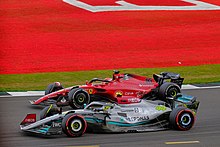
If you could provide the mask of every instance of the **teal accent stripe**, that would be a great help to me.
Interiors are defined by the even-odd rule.
[[[177,98],[177,100],[184,102],[189,102],[195,97],[188,95],[182,95],[182,96]]]
[[[84,119],[88,122],[95,123],[102,123],[104,121],[96,118],[86,118]]]
[[[127,127],[134,126],[143,125],[149,123],[149,121],[139,122],[131,124],[127,123],[123,123],[119,122],[118,122],[111,121],[107,122],[107,124],[120,126]],[[88,122],[95,123],[101,123],[104,121],[96,118],[86,118],[84,119]]]
[[[143,125],[147,124],[151,121],[148,120],[146,121],[134,123],[132,123],[128,124],[130,123],[125,123],[112,121],[108,121],[107,124],[112,125],[114,125],[124,127],[129,127]],[[86,121],[92,123],[103,123],[103,120],[96,118],[85,118]]]
[[[50,128],[50,127],[46,128],[42,128],[38,130],[38,132],[45,133],[47,133]]]
[[[106,123],[108,124],[120,126],[127,127],[134,126],[143,125],[149,123],[149,121],[141,122],[131,124],[125,123],[115,122],[111,121]]]

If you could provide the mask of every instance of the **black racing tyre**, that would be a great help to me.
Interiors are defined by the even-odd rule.
[[[45,95],[46,95],[59,90],[64,88],[63,87],[59,82],[55,82],[53,83],[48,85],[45,91]]]
[[[84,108],[84,104],[86,104],[86,105],[90,103],[90,96],[87,91],[84,90],[80,88],[74,88],[76,89],[72,89],[68,94],[69,105],[74,109],[82,109]]]
[[[45,118],[59,113],[59,109],[53,105],[49,105],[51,106],[46,106],[42,111],[41,109],[40,116],[40,120]]]
[[[82,136],[85,132],[87,127],[87,123],[83,117],[82,116],[71,113],[69,114],[68,114],[63,118],[62,123],[62,129],[65,134],[70,137],[77,137]]]
[[[162,84],[159,89],[158,95],[161,100],[164,100],[168,97],[174,97],[172,98],[176,97],[177,94],[181,92],[180,88],[177,84],[169,82],[166,82]]]
[[[177,130],[180,130],[185,131],[191,129],[193,126],[195,121],[195,117],[193,113],[190,109],[183,107],[178,107],[174,109],[173,110],[170,114],[169,119],[171,128],[173,128]]]

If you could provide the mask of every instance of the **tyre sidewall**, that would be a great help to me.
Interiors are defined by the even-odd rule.
[[[171,127],[175,129],[185,131],[191,129],[193,126],[195,121],[195,117],[192,111],[191,110],[184,107],[178,107],[180,108],[175,108],[171,113],[169,119]],[[185,117],[186,121],[184,123],[183,120]]]
[[[90,102],[90,95],[84,90],[80,88],[76,88],[78,89],[74,89],[69,92],[68,97],[70,106],[75,109],[82,109],[84,108],[84,104],[89,104]],[[79,99],[82,98],[81,100]]]
[[[46,95],[52,92],[53,86],[54,88],[55,83],[51,83],[53,84],[49,84],[46,89],[45,91],[45,95]]]
[[[77,137],[81,136],[85,133],[87,126],[87,124],[85,120],[81,115],[77,115],[70,113],[71,114],[67,114],[62,121],[62,129],[65,134],[70,137]],[[76,131],[73,130],[71,125],[73,125],[72,123],[74,122],[80,122],[80,123],[79,127],[81,128],[75,128],[78,130]]]
[[[166,99],[166,97],[174,97],[179,93],[181,92],[180,88],[177,84],[169,82],[167,82],[165,83],[160,86],[158,96],[159,94],[159,98],[164,99]],[[174,91],[173,95],[171,95],[172,91]]]
[[[46,95],[59,90],[64,88],[63,87],[59,82],[55,82],[53,83],[48,85],[45,91],[45,95]],[[59,86],[56,85],[59,84]]]
[[[179,88],[180,90],[179,86],[172,84],[173,85],[169,85],[166,90],[165,95],[168,96],[172,97],[176,97],[177,94],[180,93],[180,92]],[[172,93],[173,92],[175,93]]]

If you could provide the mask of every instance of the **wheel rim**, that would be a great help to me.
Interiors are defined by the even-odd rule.
[[[193,113],[192,115],[191,111],[185,110],[185,111],[183,110],[179,112],[176,118],[176,122],[179,129],[184,130],[188,130],[193,126],[194,122],[195,119]]]
[[[85,103],[86,101],[86,95],[82,93],[81,93],[77,95],[75,99],[76,104],[81,105]]]
[[[90,103],[90,95],[87,93],[88,92],[82,89],[74,89],[69,92],[71,93],[68,93],[68,97],[69,103],[70,106],[75,109],[83,109],[85,105],[86,104]]]
[[[175,97],[177,95],[178,91],[175,87],[171,87],[173,88],[170,88],[168,92],[168,96]]]
[[[74,132],[77,132],[81,130],[82,126],[82,122],[78,119],[74,120],[73,120],[70,125],[71,126],[71,130]]]
[[[190,115],[186,113],[187,114],[183,114],[180,119],[180,121],[183,126],[187,126],[190,125],[190,124],[192,120],[191,121],[191,116]]]

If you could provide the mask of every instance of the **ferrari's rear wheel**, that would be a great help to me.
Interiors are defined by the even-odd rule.
[[[173,127],[175,129],[179,130],[183,130],[183,131],[191,129],[194,123],[195,119],[193,112],[191,110],[184,107],[178,107],[180,108],[176,108],[170,113],[170,117],[169,118],[171,127]]]
[[[59,90],[64,88],[63,87],[60,83],[61,82],[55,82],[53,83],[48,85],[45,91],[45,95],[46,95]]]
[[[90,95],[84,90],[80,88],[75,88],[77,89],[72,89],[69,93],[68,95],[69,103],[70,106],[75,109],[80,109],[84,108],[84,104],[86,104],[86,105],[90,103]]]
[[[165,82],[167,83],[162,84],[159,89],[159,98],[162,100],[166,100],[167,97],[172,97],[172,98],[176,97],[177,94],[181,92],[180,88],[177,84],[169,82]]]
[[[40,116],[40,120],[45,118],[59,113],[59,109],[53,105],[52,105],[45,107],[42,111],[41,109]]]
[[[82,116],[73,114],[70,114],[66,115],[62,121],[62,129],[65,134],[70,137],[77,137],[81,136],[85,133],[87,126],[87,124],[85,120]]]

